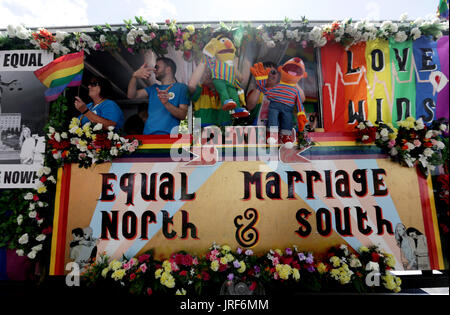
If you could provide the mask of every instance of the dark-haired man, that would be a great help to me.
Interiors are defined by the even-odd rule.
[[[177,134],[180,121],[186,118],[189,104],[189,98],[187,85],[177,82],[175,78],[176,68],[176,64],[170,59],[165,57],[161,57],[156,60],[154,68],[150,67],[145,62],[138,70],[134,72],[128,86],[127,94],[128,98],[148,98],[149,102],[148,107],[148,118],[145,123],[143,135],[168,134]],[[143,89],[137,89],[136,84],[137,79],[149,79],[152,72],[155,72],[155,78],[162,84],[154,84]]]

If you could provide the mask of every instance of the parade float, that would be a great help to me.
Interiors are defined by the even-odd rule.
[[[136,294],[260,294],[278,292],[336,292],[400,292],[402,279],[393,270],[448,270],[447,244],[448,232],[448,20],[436,18],[411,21],[404,17],[397,21],[372,22],[347,20],[322,23],[306,20],[263,23],[178,23],[170,19],[163,24],[150,23],[139,17],[122,25],[29,29],[21,25],[4,29],[0,44],[2,86],[0,123],[2,128],[0,173],[3,259],[3,271],[3,279],[45,279],[61,277],[81,286],[111,285]],[[306,93],[305,108],[309,123],[304,131],[298,133],[294,147],[267,143],[265,126],[253,126],[244,119],[234,119],[230,126],[200,128],[191,109],[179,135],[149,136],[117,132],[92,124],[81,126],[73,107],[74,95],[86,96],[87,76],[92,75],[108,78],[114,88],[115,98],[127,117],[137,113],[138,106],[147,100],[127,100],[126,89],[131,74],[141,65],[163,55],[174,59],[178,65],[177,80],[186,83],[202,56],[203,46],[217,34],[225,34],[234,41],[246,91],[251,83],[249,65],[272,58],[278,65],[293,57],[301,56],[309,76],[301,86]],[[60,68],[72,69],[58,96],[46,99],[45,78],[32,74],[58,59],[76,54],[83,61]],[[20,165],[19,144],[26,124],[32,125],[32,131],[44,144],[43,157],[30,165]],[[19,78],[14,75],[24,72],[33,73]],[[22,278],[19,267],[28,272]],[[28,100],[28,93],[38,100]],[[149,82],[138,82],[143,88]]]

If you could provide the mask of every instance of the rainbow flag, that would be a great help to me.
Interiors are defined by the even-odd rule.
[[[79,86],[81,83],[84,66],[84,51],[79,51],[81,52],[64,55],[56,59],[47,65],[35,71],[34,73],[39,80],[48,88],[45,92],[45,98],[47,102],[55,100],[63,91],[67,87]]]

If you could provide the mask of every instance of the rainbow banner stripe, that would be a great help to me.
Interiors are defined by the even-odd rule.
[[[79,86],[81,83],[84,66],[84,50],[79,52],[62,56],[45,66],[35,71],[34,73],[39,80],[48,88],[45,93],[45,98],[47,102],[55,100],[63,91],[67,87]]]

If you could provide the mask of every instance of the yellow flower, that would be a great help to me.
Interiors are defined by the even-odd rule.
[[[115,258],[114,260],[110,262],[109,267],[111,269],[114,271],[115,271],[120,268],[122,267],[122,263],[121,262],[116,260]]]
[[[79,136],[82,136],[83,134],[83,130],[82,129],[78,127],[78,128],[73,132]]]
[[[155,273],[155,278],[158,279],[160,278],[163,271],[163,270],[164,269],[160,268],[156,270]]]
[[[294,268],[293,271],[293,277],[297,282],[300,278],[300,274],[298,269]]]
[[[229,255],[228,253],[225,257],[227,262],[231,262],[234,261],[234,257],[233,255],[229,253]]]
[[[192,42],[188,40],[186,40],[183,45],[185,46],[183,47],[187,50],[191,50],[192,48]]]
[[[227,253],[231,251],[231,250],[230,246],[226,245],[223,245],[222,247],[222,251],[223,253]]]
[[[165,260],[162,265],[162,267],[163,267],[165,271],[171,271],[172,269],[172,268],[171,264],[169,260]]]
[[[283,256],[283,254],[281,250],[279,249],[275,249],[275,251],[278,255]]]
[[[102,278],[106,278],[107,274],[108,273],[110,269],[107,267],[108,268],[104,268],[101,273],[101,275],[104,277]]]
[[[39,194],[47,192],[47,189],[45,185],[42,185],[38,187],[37,192]]]
[[[80,123],[79,119],[75,117],[73,118],[72,119],[69,125],[69,129],[71,129],[78,126]]]
[[[281,279],[287,280],[288,279],[290,274],[292,273],[292,269],[289,265],[285,264],[278,264],[276,267],[276,271],[277,271]]]
[[[213,271],[217,271],[219,267],[219,264],[217,260],[215,260],[211,263],[210,267]]]
[[[175,285],[175,280],[172,275],[171,275],[169,271],[164,271],[161,276],[160,283],[164,285],[169,288],[173,288]]]
[[[186,28],[189,33],[192,34],[195,32],[195,28],[194,25],[190,24],[192,25],[187,25]]]
[[[391,254],[385,254],[386,260],[385,258],[386,264],[390,267],[395,267],[396,261],[393,255]]]
[[[333,267],[339,267],[340,265],[340,259],[336,256],[334,256],[330,258],[330,261],[333,265]]]
[[[223,258],[220,258],[220,263],[224,265],[228,264],[227,263],[227,259],[225,257],[221,257]]]
[[[117,280],[121,280],[126,273],[125,269],[118,269],[116,270],[115,270],[111,276],[113,279],[117,281]]]
[[[246,266],[244,262],[242,261],[240,261],[240,267],[237,271],[239,272],[237,273],[242,273],[246,270]]]
[[[188,40],[190,37],[190,33],[188,32],[184,32],[186,33],[183,33],[182,37],[184,41]]]
[[[320,274],[322,274],[326,272],[327,268],[327,267],[324,263],[320,262],[317,266],[317,269]]]
[[[360,253],[368,252],[369,250],[367,247],[363,246],[362,245],[359,249]]]

